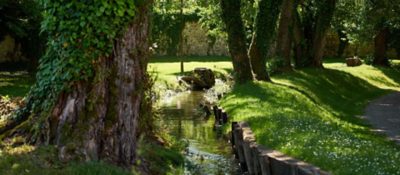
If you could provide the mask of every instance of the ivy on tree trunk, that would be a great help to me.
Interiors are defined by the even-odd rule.
[[[70,1],[60,3],[70,7],[67,9],[90,18],[108,19],[110,21],[94,20],[83,20],[62,12],[66,7],[57,2],[48,3],[50,8],[59,8],[59,11],[50,11],[46,19],[51,20],[55,18],[79,24],[68,26],[43,26],[50,33],[48,48],[48,54],[56,50],[62,54],[43,57],[38,74],[38,81],[29,94],[26,107],[18,112],[16,117],[6,129],[1,128],[1,133],[11,130],[19,124],[27,134],[31,143],[56,145],[59,151],[59,157],[62,161],[97,160],[102,160],[123,166],[135,165],[137,156],[136,151],[138,139],[139,120],[147,121],[139,118],[146,116],[141,108],[147,99],[144,95],[148,87],[147,65],[149,57],[149,29],[150,13],[152,1],[130,1],[108,2],[95,4],[101,8],[98,9],[91,4]],[[119,11],[109,13],[104,11],[120,7]],[[73,33],[78,26],[83,27],[78,33]],[[109,26],[103,26],[102,22],[110,22]],[[78,73],[67,76],[69,71]],[[65,71],[58,74],[58,69]],[[59,36],[71,37],[65,39]]]
[[[252,69],[256,79],[263,81],[271,81],[266,68],[266,59],[273,37],[275,33],[276,23],[279,13],[280,9],[279,8],[281,4],[281,0],[260,0],[259,5],[255,22],[255,29],[249,51],[249,55]]]
[[[246,40],[243,23],[240,12],[241,8],[241,0],[221,0],[220,3],[222,11],[222,18],[226,26],[226,30],[228,34],[228,39],[229,51],[232,58],[233,66],[235,74],[236,81],[239,83],[243,83],[252,80],[252,76],[249,58],[247,54]]]

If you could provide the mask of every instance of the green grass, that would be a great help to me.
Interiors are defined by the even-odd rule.
[[[148,70],[152,72],[156,75],[157,79],[156,78],[157,85],[162,86],[166,86],[170,89],[175,89],[177,86],[177,76],[180,75],[180,60],[184,60],[184,68],[185,74],[192,71],[197,67],[205,67],[213,70],[217,75],[226,74],[232,69],[232,63],[230,62],[230,58],[226,57],[220,57],[185,57],[181,59],[176,57],[160,57],[152,58],[150,61]]]
[[[29,90],[31,86],[34,82],[34,78],[30,75],[26,73],[22,72],[0,72],[0,96],[19,97],[25,96],[25,95]]]
[[[236,121],[248,121],[257,138],[258,142],[271,148],[279,150],[289,155],[314,164],[334,174],[361,174],[365,175],[388,174],[400,174],[400,147],[388,141],[382,136],[371,132],[365,121],[359,118],[368,102],[393,90],[400,90],[399,79],[400,74],[398,70],[386,68],[376,68],[365,65],[353,68],[349,68],[340,62],[335,61],[325,64],[326,69],[322,70],[314,69],[305,69],[274,76],[273,80],[275,84],[259,82],[236,86],[231,93],[222,100],[221,104]]]
[[[36,147],[28,145],[23,145],[15,147],[3,147],[0,151],[0,174],[9,175],[79,175],[129,175],[134,173],[119,167],[101,162],[70,163],[66,164],[60,162],[57,158],[56,148],[48,146],[49,147]]]

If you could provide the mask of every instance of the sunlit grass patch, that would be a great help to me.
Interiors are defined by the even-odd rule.
[[[0,72],[0,96],[21,97],[26,95],[26,94],[29,90],[32,84],[34,83],[35,79],[30,75],[26,72]]]
[[[259,143],[284,152],[290,155],[314,164],[335,174],[400,174],[400,147],[387,140],[382,136],[371,132],[368,124],[356,116],[362,114],[364,108],[369,101],[398,88],[400,81],[391,75],[400,76],[396,69],[382,68],[376,68],[368,66],[349,68],[340,63],[325,64],[326,70],[310,69],[299,70],[292,72],[274,76],[273,80],[275,84],[259,82],[236,86],[231,93],[222,100],[221,104],[236,121],[248,121],[255,134]]]
[[[227,74],[232,68],[232,63],[230,62],[230,58],[226,57],[221,57],[215,56],[217,57],[185,57],[181,58],[173,57],[160,57],[152,58],[149,63],[148,70],[154,73],[157,77],[157,82],[161,84],[165,84],[169,86],[176,86],[177,78],[180,74],[181,69],[180,64],[180,60],[184,60],[184,69],[185,73],[191,72],[197,67],[203,67],[211,69],[216,73]]]

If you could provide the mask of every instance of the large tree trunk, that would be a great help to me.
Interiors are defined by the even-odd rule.
[[[334,11],[336,4],[336,0],[324,0],[324,1],[320,3],[323,3],[323,5],[319,6],[318,11],[316,15],[317,20],[313,39],[312,50],[312,67],[318,67],[323,68],[322,59],[326,42],[326,36],[327,32],[330,27],[330,23],[334,13]]]
[[[242,20],[240,11],[241,7],[241,0],[221,0],[222,18],[225,24],[228,35],[228,40],[229,50],[232,58],[236,81],[239,83],[243,83],[252,80],[252,76],[249,58],[247,54],[246,43],[246,39],[244,31],[243,21]]]
[[[282,7],[280,20],[279,25],[279,30],[277,40],[277,55],[284,60],[284,64],[282,68],[282,69],[287,70],[291,70],[292,66],[291,65],[291,55],[292,37],[291,32],[293,29],[293,17],[294,7],[295,3],[294,0],[284,0],[283,3]]]
[[[343,56],[345,50],[348,45],[349,41],[346,34],[341,30],[337,30],[337,33],[339,37],[339,44],[337,53],[337,57],[339,57],[339,58]]]
[[[385,66],[389,66],[389,61],[386,56],[387,44],[387,38],[389,31],[387,27],[383,27],[375,37],[375,51],[374,56],[373,65]]]
[[[135,164],[138,122],[140,107],[143,101],[144,86],[147,80],[147,69],[149,42],[148,43],[149,28],[149,20],[150,2],[140,3],[135,18],[123,35],[114,42],[113,54],[107,58],[103,57],[94,62],[95,66],[95,75],[94,80],[75,82],[69,91],[62,92],[52,111],[51,109],[50,117],[44,128],[40,129],[39,135],[33,141],[37,143],[54,144],[59,148],[59,156],[61,160],[68,161],[73,159],[84,160],[103,160],[124,166]]]
[[[278,0],[260,0],[258,10],[255,22],[255,29],[249,51],[249,55],[251,63],[252,69],[256,79],[262,81],[271,81],[266,69],[266,58],[268,54],[268,50],[270,46],[274,32],[275,34],[276,23],[279,13],[279,7],[282,1]]]

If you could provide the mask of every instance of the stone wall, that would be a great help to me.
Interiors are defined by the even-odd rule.
[[[197,22],[187,22],[182,34],[183,38],[182,53],[178,53],[178,55],[189,56],[229,56],[228,46],[225,38],[221,37],[216,38],[215,44],[210,47],[210,40],[207,36],[207,31],[201,27],[201,25]],[[167,55],[168,42],[164,42],[170,39],[165,36],[161,36],[161,39],[159,43],[155,43],[155,48],[154,50],[156,55],[163,56]]]

